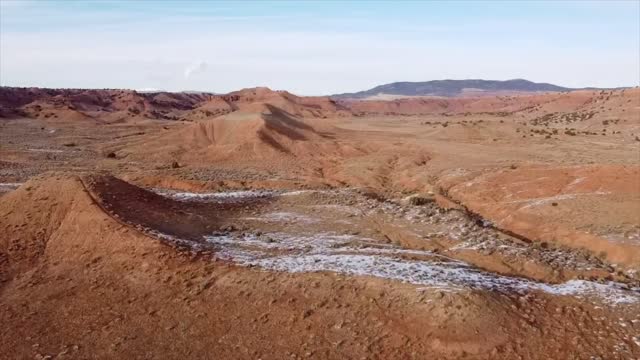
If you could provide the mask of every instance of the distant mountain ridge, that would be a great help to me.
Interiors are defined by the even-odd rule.
[[[574,90],[580,90],[575,88],[569,88],[547,83],[537,83],[522,79],[516,79],[503,81],[493,80],[470,79],[462,80],[448,80],[437,80],[422,82],[396,82],[378,86],[368,90],[352,93],[346,93],[333,95],[334,98],[352,98],[359,99],[366,98],[382,94],[386,95],[409,96],[429,96],[454,97],[466,94],[474,94],[505,92],[560,92]]]

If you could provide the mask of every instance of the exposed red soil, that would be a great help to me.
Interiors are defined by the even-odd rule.
[[[443,256],[496,276],[512,277],[550,286],[583,279],[599,287],[611,280],[633,295],[640,269],[640,89],[433,99],[404,99],[389,101],[334,101],[325,97],[308,98],[264,88],[246,89],[223,95],[206,94],[142,93],[120,90],[61,90],[0,88],[0,183],[0,317],[5,324],[0,337],[0,358],[289,358],[416,358],[471,359],[628,358],[640,356],[638,303],[613,305],[592,294],[533,291],[523,293],[486,288],[436,289],[383,277],[327,271],[294,273],[236,264],[223,256],[227,247],[206,245],[206,236],[220,232],[221,240],[242,244],[265,233],[299,236],[330,233],[367,238],[378,250],[390,246],[413,252],[399,257],[403,262]],[[292,196],[260,196],[244,201],[182,201],[155,193],[150,188],[200,192],[230,190],[319,190]],[[267,248],[286,255],[295,250]],[[358,242],[350,254],[362,255]]]
[[[284,91],[275,91],[265,88],[246,89],[224,95],[162,92],[154,93],[141,93],[131,90],[97,90],[63,89],[15,88],[0,87],[0,117],[31,117],[47,119],[53,121],[68,118],[69,113],[82,115],[87,118],[108,123],[140,121],[146,119],[157,119],[191,121],[209,119],[238,110],[249,112],[259,112],[265,109],[268,104],[279,107],[297,116],[312,117],[323,117],[349,114],[348,110],[338,105],[327,97],[299,97]]]
[[[0,209],[0,227],[13,240],[1,242],[4,261],[1,306],[1,320],[13,326],[3,328],[0,347],[11,350],[12,357],[39,357],[106,358],[119,357],[208,358],[212,355],[237,358],[321,357],[420,358],[424,357],[493,359],[498,358],[563,358],[574,354],[610,354],[626,330],[614,326],[621,315],[612,310],[605,311],[576,299],[545,295],[509,296],[480,291],[456,293],[420,292],[415,287],[367,277],[348,277],[326,273],[304,274],[283,274],[240,268],[202,258],[186,256],[137,230],[131,223],[160,224],[168,214],[184,217],[162,230],[180,232],[180,224],[191,221],[184,206],[113,178],[93,175],[80,177],[54,174],[33,181],[4,197]],[[611,333],[603,340],[597,330],[602,328]],[[38,206],[50,206],[46,214]],[[37,240],[29,243],[35,229]]]

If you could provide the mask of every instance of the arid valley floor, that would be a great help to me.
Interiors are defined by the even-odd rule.
[[[0,359],[301,359],[640,359],[640,88],[451,98],[417,98],[382,100],[338,100],[322,97],[302,97],[265,88],[247,89],[224,95],[173,93],[141,93],[123,90],[63,90],[0,88],[0,322]]]

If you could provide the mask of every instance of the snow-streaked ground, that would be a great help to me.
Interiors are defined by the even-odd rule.
[[[559,284],[549,284],[516,277],[504,276],[481,270],[461,261],[428,251],[404,249],[390,244],[386,244],[361,236],[340,234],[331,231],[313,232],[309,229],[301,229],[297,233],[281,232],[260,233],[232,232],[214,234],[204,237],[204,242],[194,242],[175,238],[162,234],[155,234],[163,239],[198,250],[214,250],[217,258],[233,262],[242,266],[255,266],[267,270],[297,273],[308,272],[329,271],[347,275],[376,277],[433,288],[455,291],[470,289],[509,292],[541,291],[557,295],[582,297],[593,296],[611,304],[640,302],[640,289],[627,289],[624,285],[616,283],[600,283],[582,280],[574,280]],[[156,189],[159,194],[183,201],[205,201],[220,202],[249,200],[266,197],[300,195],[317,190],[286,191],[282,190],[260,190],[202,193],[174,192]],[[247,220],[302,224],[316,224],[322,220],[308,215],[286,211],[274,211],[242,219]],[[344,213],[367,215],[358,208],[333,204],[314,206]],[[450,223],[450,237],[461,240],[466,228],[459,223]],[[463,242],[451,250],[478,249],[482,244]],[[398,212],[394,203],[383,202],[378,205],[386,212]],[[413,218],[414,208],[404,214],[404,218]],[[338,190],[316,191],[330,193]],[[515,251],[519,249],[501,249],[505,251]]]
[[[401,249],[392,245],[378,243],[370,239],[351,235],[341,235],[328,232],[315,234],[295,235],[285,233],[245,234],[215,234],[205,237],[205,243],[198,243],[174,238],[167,235],[155,234],[164,239],[198,249],[214,249],[218,259],[231,261],[241,266],[259,267],[266,270],[296,273],[307,272],[329,271],[352,276],[369,276],[418,285],[425,288],[459,291],[474,289],[492,291],[525,293],[531,291],[540,291],[556,295],[581,297],[593,296],[609,304],[640,303],[640,289],[625,289],[623,285],[611,282],[603,284],[584,280],[573,280],[559,284],[548,284],[515,277],[504,276],[480,270],[466,263],[427,251]]]

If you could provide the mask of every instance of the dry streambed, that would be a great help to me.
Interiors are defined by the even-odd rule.
[[[408,283],[443,291],[486,290],[521,293],[540,291],[551,294],[590,298],[613,304],[626,304],[640,302],[640,289],[629,283],[575,279],[556,284],[535,281],[520,277],[506,276],[483,270],[455,257],[459,251],[498,252],[501,256],[524,257],[537,257],[551,266],[564,266],[588,270],[599,268],[615,271],[613,267],[593,258],[561,249],[545,249],[513,241],[481,221],[472,219],[457,211],[444,212],[431,203],[425,206],[408,206],[395,202],[372,199],[351,189],[324,191],[305,190],[299,191],[239,191],[202,194],[156,190],[160,194],[183,201],[232,202],[246,203],[249,210],[251,202],[259,198],[275,198],[277,204],[274,209],[254,210],[233,220],[240,226],[228,226],[221,231],[203,236],[202,241],[191,241],[164,234],[155,234],[165,240],[188,246],[195,250],[212,250],[216,258],[243,266],[256,267],[270,271],[303,272],[329,271],[354,276],[370,276]],[[447,251],[434,251],[406,248],[395,243],[347,229],[361,229],[370,217],[382,218],[421,236],[426,243],[435,238],[448,237],[451,245]]]

